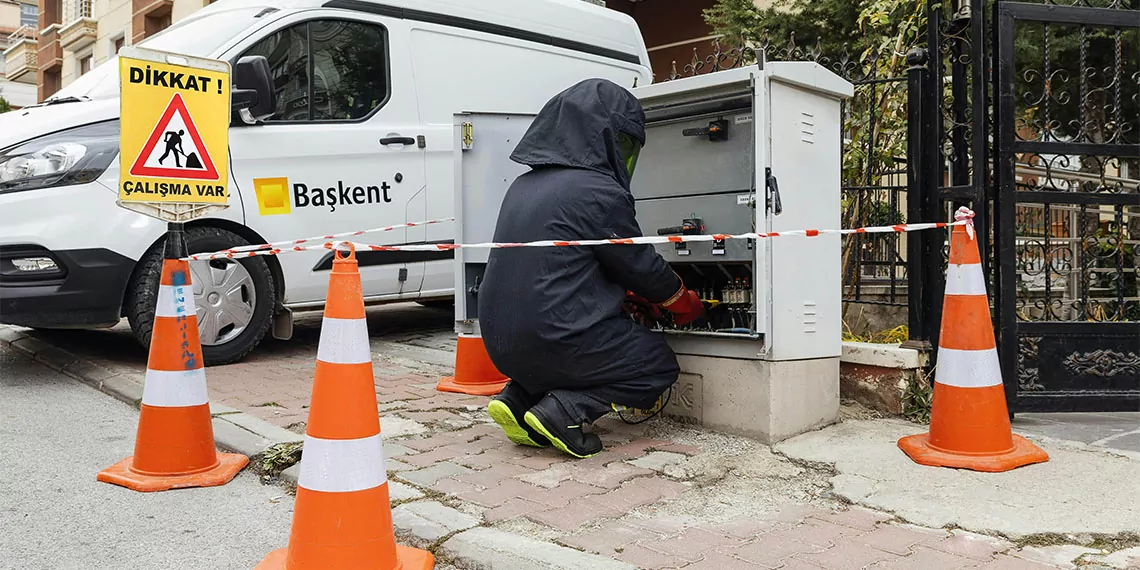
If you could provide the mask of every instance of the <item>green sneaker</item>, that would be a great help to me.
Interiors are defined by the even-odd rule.
[[[572,420],[555,398],[548,396],[524,414],[524,420],[528,425],[550,441],[558,450],[577,458],[586,458],[595,455],[601,451],[603,447],[600,438],[596,435],[583,432],[580,425],[570,425]]]
[[[512,409],[507,400],[496,398],[490,401],[487,407],[488,414],[503,430],[510,441],[516,444],[542,448],[550,446],[550,442],[523,421],[519,421],[518,416]]]

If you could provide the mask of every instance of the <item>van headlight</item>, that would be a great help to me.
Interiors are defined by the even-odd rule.
[[[113,120],[58,132],[16,145],[0,151],[0,194],[14,192],[88,183],[98,179],[113,161],[119,151],[119,120]]]

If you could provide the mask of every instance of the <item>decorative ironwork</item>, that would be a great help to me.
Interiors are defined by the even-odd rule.
[[[996,251],[998,318],[1001,338],[1033,339],[1050,353],[1040,355],[1048,364],[1038,360],[1037,345],[1000,343],[999,348],[1007,377],[1017,368],[1018,385],[1012,408],[1025,410],[1136,409],[1140,396],[1135,380],[1140,373],[1140,356],[1125,347],[1140,346],[1140,295],[1137,291],[1140,241],[1140,83],[1140,6],[1117,0],[1069,0],[1038,3],[997,0],[996,29],[994,174],[997,185]],[[1121,375],[1133,379],[1120,385]]]
[[[1135,375],[1140,374],[1140,354],[1132,353],[1123,353],[1105,349],[1083,353],[1073,353],[1064,360],[1065,366],[1071,373],[1097,376],[1103,378],[1109,378],[1119,375],[1131,374]]]
[[[1006,392],[1013,410],[1135,409],[1140,403],[1140,384],[1095,384],[1101,376],[1076,369],[1137,375],[1136,355],[1127,348],[1140,345],[1140,89],[1140,4],[1135,0],[927,0],[926,48],[906,53],[907,77],[877,77],[880,62],[851,55],[846,46],[840,53],[823,53],[821,38],[789,38],[773,43],[767,32],[751,43],[720,38],[703,58],[696,49],[690,62],[672,67],[671,79],[780,60],[813,60],[855,84],[855,94],[843,107],[845,129],[843,187],[845,218],[945,219],[959,204],[972,206],[986,276],[993,301]],[[936,346],[948,248],[944,234],[930,232],[905,238],[860,236],[847,241],[855,248],[844,256],[845,302],[901,304],[904,285],[908,301],[912,339]],[[879,103],[905,89],[908,126],[906,140],[894,144],[859,135],[851,126],[882,120]]]
[[[1046,388],[1039,383],[1039,372],[1038,361],[1040,337],[1020,337],[1019,341],[1018,354],[1018,371],[1017,375],[1019,388],[1026,391],[1041,391]]]

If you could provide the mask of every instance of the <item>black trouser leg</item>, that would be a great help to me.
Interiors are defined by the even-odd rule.
[[[673,370],[657,374],[592,386],[578,390],[553,390],[548,393],[557,400],[571,417],[578,423],[592,423],[612,410],[612,403],[640,409],[647,409],[653,406],[661,395],[678,379],[679,371]]]

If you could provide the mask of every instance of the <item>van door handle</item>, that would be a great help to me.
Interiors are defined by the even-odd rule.
[[[411,145],[416,143],[415,139],[411,137],[392,136],[379,139],[379,143],[383,145],[399,144],[404,145]]]

